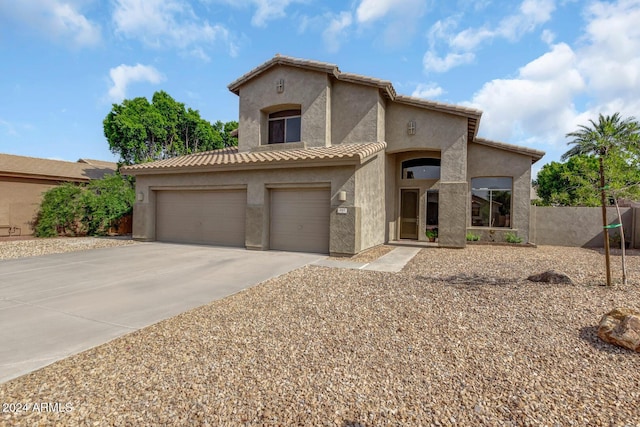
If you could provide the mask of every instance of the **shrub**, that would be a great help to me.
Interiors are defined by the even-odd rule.
[[[480,236],[476,234],[469,232],[466,235],[466,240],[469,241],[478,241],[480,240]]]
[[[82,187],[76,185],[71,183],[65,183],[45,192],[40,210],[36,216],[34,230],[37,237],[51,237],[61,235],[75,235],[82,234],[82,229],[79,219],[83,216],[81,199],[83,191]]]
[[[35,235],[39,237],[51,237],[61,235],[104,235],[113,224],[121,217],[131,212],[135,197],[135,193],[130,181],[119,175],[107,175],[103,179],[91,181],[88,185],[84,186],[66,183],[47,191],[44,195],[42,203],[34,225]]]
[[[135,192],[130,182],[125,178],[119,175],[107,175],[103,179],[91,181],[88,186],[83,196],[84,205],[86,206],[85,221],[89,234],[94,235],[102,235],[106,234],[108,230],[118,219],[127,214],[131,213],[135,198]]]
[[[505,235],[505,241],[509,243],[522,243],[523,239],[522,238],[517,236],[518,235],[512,232],[507,232]]]

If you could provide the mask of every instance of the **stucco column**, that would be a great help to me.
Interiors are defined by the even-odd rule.
[[[330,236],[329,249],[331,255],[351,255],[360,252],[361,248],[361,211],[360,207],[348,206],[332,206],[330,216]],[[343,208],[339,214],[338,208]]]
[[[138,202],[134,204],[133,209],[132,237],[134,240],[145,241],[151,241],[155,239],[155,219],[153,215],[153,210],[149,205],[149,203],[144,203]]]
[[[268,243],[269,217],[268,219],[269,206],[268,201],[269,193],[261,182],[257,183],[251,182],[247,187],[247,202],[245,222],[245,248],[255,250],[264,250],[268,248]]]
[[[466,246],[466,219],[468,186],[467,182],[441,182],[439,185],[439,211],[438,238],[439,246],[447,247],[462,248]]]

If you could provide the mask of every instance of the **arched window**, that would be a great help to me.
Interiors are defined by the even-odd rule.
[[[301,109],[290,109],[271,113],[268,117],[268,130],[269,128],[268,141],[269,144],[281,143],[300,142],[301,140]]]
[[[402,162],[402,179],[440,179],[440,166],[441,162],[440,159],[434,158],[421,158],[408,160]]]

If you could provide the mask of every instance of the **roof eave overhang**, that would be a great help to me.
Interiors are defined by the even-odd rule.
[[[377,154],[375,152],[373,155],[365,157],[356,156],[347,158],[331,159],[318,159],[310,160],[257,162],[229,164],[223,164],[200,166],[157,167],[159,168],[121,170],[121,174],[132,176],[167,174],[202,173],[237,171],[258,170],[321,167],[358,166]]]
[[[0,172],[0,177],[7,177],[25,179],[34,179],[51,181],[62,182],[74,182],[83,183],[88,182],[92,179],[88,178],[73,177],[52,175],[36,174],[21,173],[7,172]]]
[[[507,151],[526,156],[530,157],[533,164],[540,160],[546,153],[542,151],[520,146],[513,145],[509,144],[501,143],[480,138],[476,138],[473,142],[477,144],[486,146],[492,148]]]

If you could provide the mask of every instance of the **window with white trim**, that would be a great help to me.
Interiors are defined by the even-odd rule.
[[[290,109],[269,114],[268,121],[268,144],[282,143],[299,142],[301,141],[301,109]]]
[[[512,177],[483,177],[481,178],[472,178],[471,183],[472,190],[471,211],[471,225],[483,227],[496,227],[511,228],[512,194]]]

